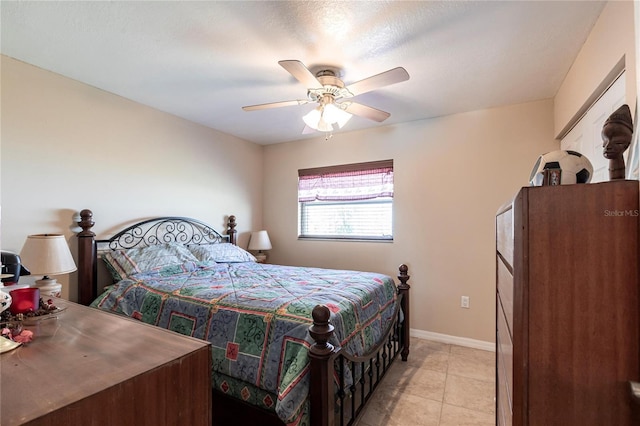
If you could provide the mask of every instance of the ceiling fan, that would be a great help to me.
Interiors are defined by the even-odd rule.
[[[307,99],[292,100],[247,106],[241,108],[246,111],[250,111],[305,104],[312,102],[319,103],[318,107],[302,117],[306,125],[303,133],[307,133],[313,130],[328,132],[334,131],[334,124],[341,128],[354,114],[374,121],[381,122],[389,117],[390,113],[346,99],[389,85],[408,80],[410,76],[404,68],[398,67],[356,82],[346,86],[339,76],[338,70],[330,67],[319,67],[319,71],[314,74],[301,62],[297,60],[284,60],[277,62],[299,81],[307,87]]]

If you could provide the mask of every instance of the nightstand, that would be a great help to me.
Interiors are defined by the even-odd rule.
[[[35,334],[32,342],[0,355],[2,391],[0,397],[1,410],[0,423],[5,426],[28,423],[54,425],[86,424],[99,425],[134,424],[173,425],[177,424],[210,426],[212,421],[211,348],[208,342],[182,335],[134,320],[55,298],[55,305],[64,310],[56,318],[44,319],[24,327]]]

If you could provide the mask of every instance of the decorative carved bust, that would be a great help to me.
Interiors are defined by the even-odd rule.
[[[633,129],[631,113],[627,104],[623,105],[610,115],[604,123],[602,131],[603,147],[603,154],[605,158],[609,159],[609,174],[610,180],[625,179],[625,165],[623,155],[624,151],[629,147],[632,139]]]

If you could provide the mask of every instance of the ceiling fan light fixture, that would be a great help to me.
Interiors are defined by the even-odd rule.
[[[324,120],[330,123],[337,123],[339,128],[341,128],[349,121],[352,116],[351,114],[345,111],[339,106],[334,103],[330,103],[332,104],[325,105],[323,116]]]
[[[317,126],[317,130],[323,132],[332,132],[334,129],[332,123],[329,123],[322,118],[318,121]]]
[[[337,124],[340,129],[348,122],[352,115],[345,111],[339,106],[332,102],[328,103],[324,103],[303,116],[303,120],[308,127],[321,132],[330,132],[334,130],[334,124]]]
[[[315,130],[318,130],[318,124],[322,116],[322,106],[318,106],[305,115],[303,116],[303,120],[307,126]]]

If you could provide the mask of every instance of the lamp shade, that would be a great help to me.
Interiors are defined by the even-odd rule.
[[[270,250],[272,247],[268,234],[266,230],[260,230],[262,231],[252,232],[248,248],[250,250]]]
[[[22,262],[30,271],[34,275],[57,275],[71,273],[77,269],[64,236],[60,234],[38,234],[28,236],[22,249],[20,255]]]

